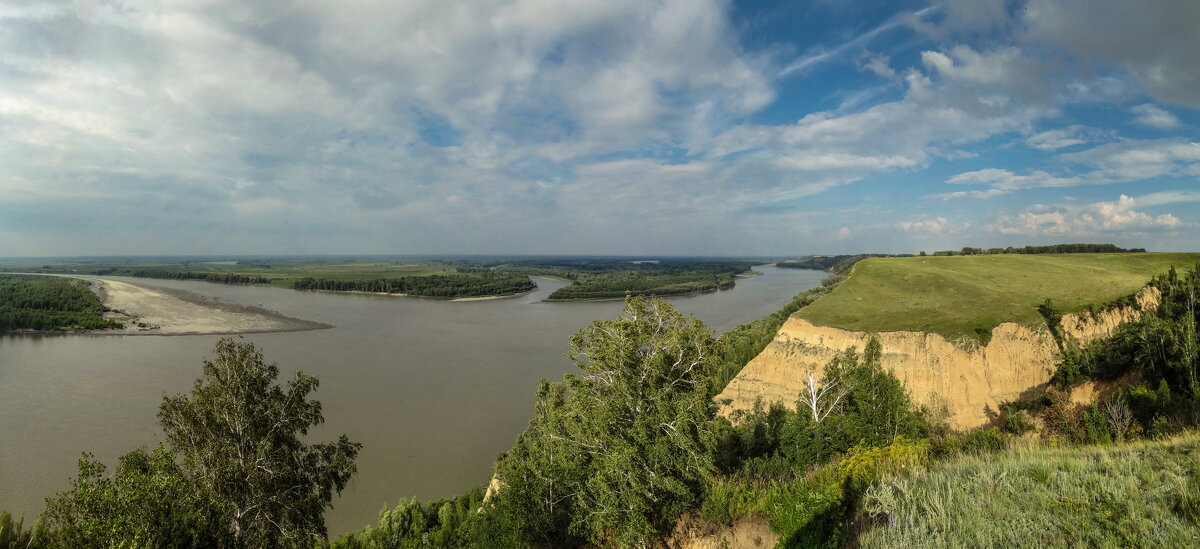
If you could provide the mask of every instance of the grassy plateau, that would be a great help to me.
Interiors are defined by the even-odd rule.
[[[1036,307],[1048,298],[1064,313],[1078,312],[1092,305],[1099,305],[1136,293],[1155,275],[1173,266],[1190,270],[1200,259],[1200,253],[1115,253],[1111,254],[1056,254],[1022,255],[1015,254],[933,257],[871,258],[857,263],[851,276],[828,295],[797,312],[796,316],[814,324],[863,331],[923,331],[941,334],[951,341],[979,341],[981,331],[988,332],[1000,323],[1010,321],[1029,326],[1039,326],[1045,324]]]

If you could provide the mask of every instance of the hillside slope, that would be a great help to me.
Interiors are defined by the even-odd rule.
[[[883,364],[899,378],[918,402],[948,406],[953,426],[965,429],[986,425],[994,419],[1000,404],[1049,381],[1058,348],[1035,307],[1049,297],[1065,311],[1084,311],[1089,303],[1103,304],[1139,291],[1153,274],[1175,265],[1193,265],[1200,254],[1074,254],[1046,256],[969,256],[871,259],[859,263],[852,275],[833,292],[794,314],[762,353],[748,363],[717,398],[723,414],[751,408],[756,399],[793,405],[808,371],[820,371],[835,354],[853,345],[861,350],[873,333],[878,335],[884,351]],[[1138,293],[1136,303],[1110,308],[1098,314],[1083,312],[1063,316],[1064,335],[1085,343],[1109,335],[1116,326],[1135,317],[1141,308],[1157,306],[1157,294],[1149,290]],[[985,327],[987,344],[980,344],[973,327]]]
[[[1013,322],[1029,327],[1041,327],[1043,322],[1035,307],[1049,297],[1061,311],[1069,313],[1082,311],[1089,305],[1099,305],[1136,293],[1154,275],[1175,266],[1188,269],[1200,260],[1200,253],[1122,253],[1102,254],[988,255],[939,257],[871,258],[857,263],[852,275],[827,296],[798,312],[795,316],[818,326],[831,326],[854,331],[914,331],[940,334],[949,341],[968,345],[1003,322]]]

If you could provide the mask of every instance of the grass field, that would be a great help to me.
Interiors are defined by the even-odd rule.
[[[996,455],[961,458],[907,478],[877,484],[867,489],[862,502],[864,510],[874,515],[869,528],[859,536],[859,547],[872,548],[1106,547],[1198,547],[1200,541],[1200,438],[1194,434],[1170,440],[1081,448],[1023,448]]]
[[[981,341],[979,330],[989,331],[1002,322],[1011,321],[1030,326],[1045,325],[1035,307],[1049,297],[1062,312],[1075,312],[1135,293],[1155,274],[1174,266],[1188,271],[1200,261],[1200,253],[1125,253],[1105,254],[988,255],[937,257],[875,258],[859,261],[850,277],[829,294],[794,315],[818,325],[865,331],[888,331],[911,330],[938,333],[953,341]]]

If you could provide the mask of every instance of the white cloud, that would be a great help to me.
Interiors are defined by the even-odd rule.
[[[1065,128],[1045,131],[1029,136],[1025,140],[1026,145],[1035,149],[1049,151],[1092,142],[1100,138],[1100,132],[1096,129],[1078,125],[1073,125]]]
[[[899,226],[904,232],[913,232],[933,234],[942,234],[949,224],[945,217],[936,217],[936,218],[913,221],[905,221],[900,223]]]
[[[1106,233],[1150,232],[1180,229],[1183,225],[1180,219],[1170,213],[1166,213],[1155,216],[1132,209],[1138,205],[1138,200],[1121,194],[1115,202],[1096,202],[1083,207],[1057,207],[1031,206],[1027,211],[1011,216],[1002,216],[987,228],[992,231],[1007,235],[1044,235],[1085,236]]]
[[[692,143],[690,150],[714,161],[729,160],[730,181],[754,181],[754,192],[770,191],[799,197],[889,171],[922,169],[938,158],[969,158],[972,154],[960,148],[1005,132],[1028,131],[1033,122],[1053,112],[1052,108],[1034,98],[1038,94],[1014,83],[1031,81],[1042,69],[1019,58],[1015,50],[981,53],[961,46],[948,53],[926,52],[928,73],[910,69],[904,76],[905,94],[901,99],[878,104],[858,112],[821,111],[809,114],[790,126],[738,126],[708,139]],[[988,74],[988,66],[1001,66],[1000,78]]]
[[[1079,152],[1058,154],[1055,159],[1062,164],[1088,167],[1089,171],[1068,175],[1057,175],[1041,170],[1035,170],[1025,175],[1019,175],[1009,170],[992,168],[962,173],[950,178],[945,182],[953,184],[983,185],[989,187],[982,191],[956,191],[936,195],[937,198],[988,198],[1024,189],[1047,187],[1066,187],[1123,183],[1163,177],[1192,177],[1200,175],[1200,143],[1182,139],[1164,139],[1160,140],[1134,140],[1105,144]]]
[[[871,72],[882,78],[893,80],[899,78],[896,72],[890,65],[890,59],[887,55],[879,54],[873,54],[869,52],[864,52],[864,54],[858,58],[858,66]]]
[[[1180,122],[1174,114],[1152,104],[1147,103],[1133,107],[1131,110],[1136,116],[1132,121],[1136,124],[1156,129],[1165,130],[1173,129],[1180,126]]]

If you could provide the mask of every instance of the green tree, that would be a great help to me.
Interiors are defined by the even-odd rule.
[[[278,547],[327,537],[323,514],[336,492],[340,493],[356,470],[354,461],[362,444],[350,442],[344,434],[333,443],[306,444],[300,439],[312,427],[323,422],[320,402],[306,398],[318,385],[318,379],[300,371],[284,388],[276,384],[279,367],[264,362],[261,352],[254,345],[227,338],[217,342],[214,360],[204,362],[203,374],[189,395],[165,396],[159,415],[165,434],[192,488],[211,505],[219,523],[224,527],[233,547]]]
[[[919,409],[913,403],[902,383],[892,374],[881,367],[882,347],[876,338],[871,337],[861,357],[852,346],[826,366],[820,387],[837,387],[837,400],[828,398],[822,411],[826,415],[818,420],[810,413],[795,413],[784,429],[783,453],[794,463],[804,465],[824,463],[836,455],[847,451],[856,446],[887,446],[899,435],[918,438],[929,429]],[[802,393],[797,409],[808,409]]]
[[[500,467],[500,479],[509,486],[501,490],[499,507],[507,507],[528,533],[531,528],[554,529],[569,521],[569,530],[594,542],[613,541],[623,546],[640,545],[670,526],[679,513],[695,504],[704,479],[714,471],[713,457],[716,444],[715,405],[709,397],[707,385],[716,350],[712,333],[700,320],[682,315],[661,299],[630,297],[620,318],[595,323],[572,336],[570,355],[582,373],[566,375],[564,385],[542,384],[534,419]],[[533,541],[556,544],[545,538]]]
[[[114,475],[109,479],[104,465],[87,454],[79,461],[79,474],[68,491],[48,500],[43,518],[46,527],[40,536],[47,546],[85,548],[122,547],[126,548],[195,547],[210,547],[219,545],[218,533],[211,522],[207,503],[192,490],[171,453],[160,446],[150,454],[140,448],[121,457]]]

